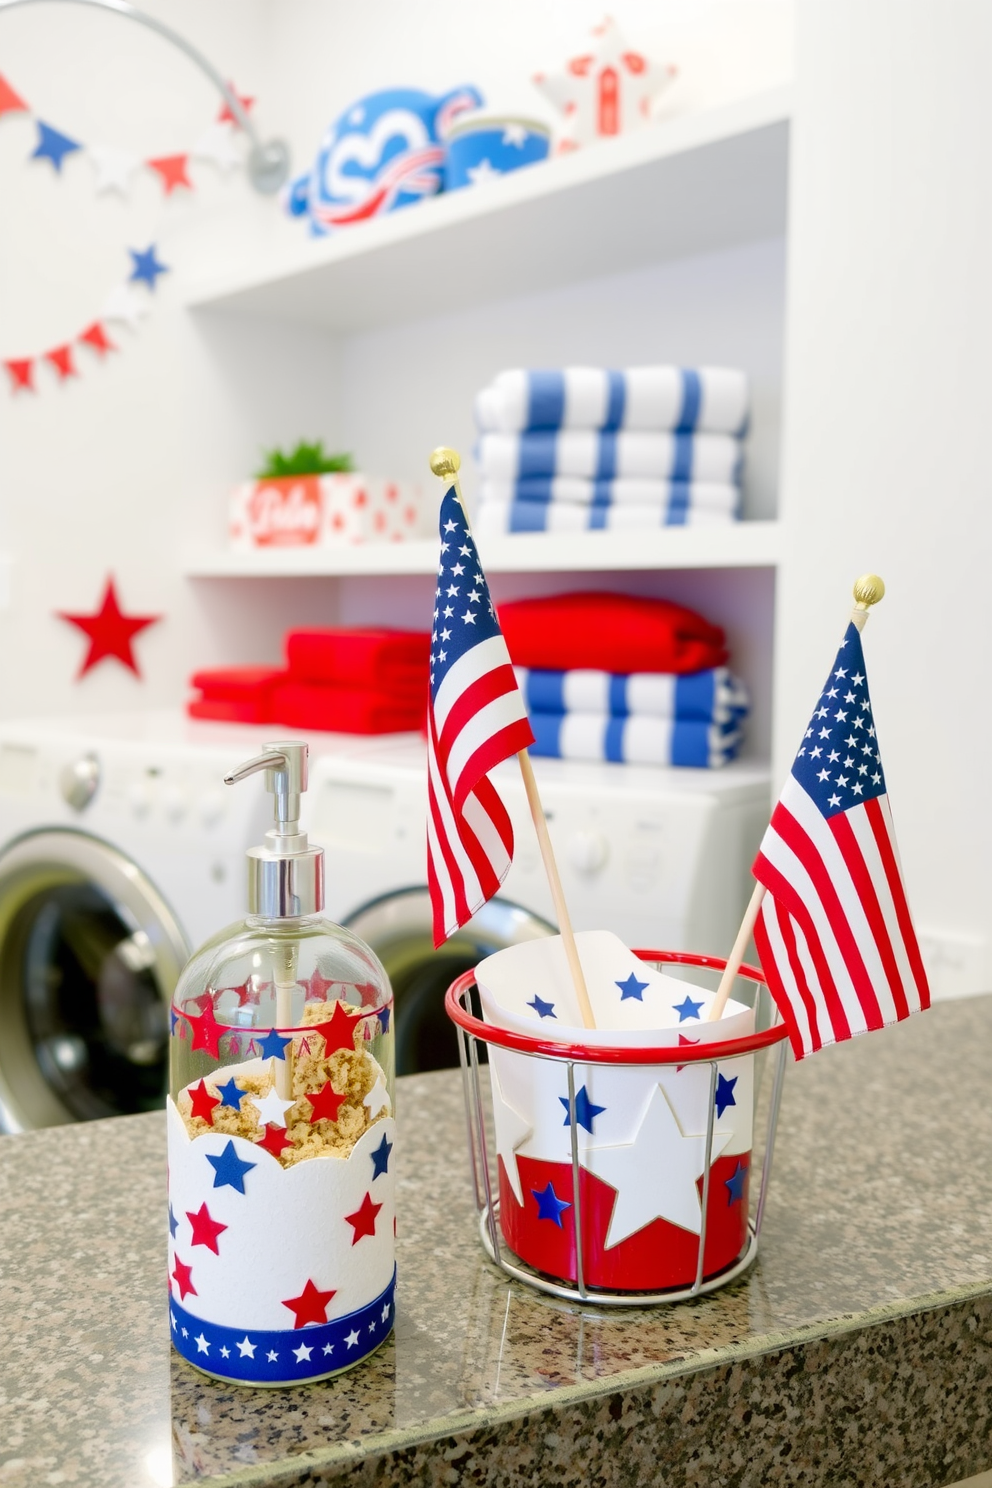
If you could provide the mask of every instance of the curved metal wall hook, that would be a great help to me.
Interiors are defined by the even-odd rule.
[[[274,194],[289,176],[289,149],[283,140],[274,139],[262,143],[248,114],[233,90],[204,55],[180,34],[156,18],[137,9],[125,0],[66,0],[67,3],[81,4],[109,11],[142,24],[155,31],[187,55],[210,79],[221,94],[232,114],[251,142],[248,164],[248,175],[253,187],[262,194]],[[0,10],[41,2],[41,0],[0,0]]]

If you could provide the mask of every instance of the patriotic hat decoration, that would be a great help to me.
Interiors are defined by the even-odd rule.
[[[194,955],[181,976],[173,1002],[167,1118],[169,1173],[169,1325],[174,1346],[186,1361],[217,1378],[240,1384],[289,1385],[326,1377],[362,1361],[390,1335],[394,1320],[395,1256],[395,1128],[392,1093],[393,1041],[389,979],[372,951],[353,934],[323,919],[323,855],[299,830],[300,797],[306,786],[306,745],[280,742],[226,777],[230,783],[263,769],[276,801],[276,822],[263,847],[249,852],[249,919],[223,932]]]
[[[672,65],[657,63],[629,46],[615,21],[609,16],[592,31],[592,45],[567,60],[564,65],[552,71],[535,74],[532,80],[539,90],[563,115],[564,125],[557,147],[559,152],[571,150],[599,139],[623,133],[650,120],[653,100],[671,83],[678,69]]]

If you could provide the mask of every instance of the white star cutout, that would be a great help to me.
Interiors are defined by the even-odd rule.
[[[296,1102],[281,1099],[274,1088],[266,1095],[262,1097],[252,1095],[251,1101],[258,1111],[261,1125],[274,1125],[282,1128],[286,1127],[285,1112]]]
[[[359,1343],[359,1334],[357,1330],[353,1330],[344,1340],[349,1349],[355,1346]]]
[[[142,163],[139,157],[129,152],[114,148],[96,146],[87,148],[96,170],[95,190],[99,193],[116,190],[123,198],[128,196],[134,174]]]
[[[333,1344],[328,1343],[323,1347],[322,1352],[325,1355],[330,1355],[333,1351]]]
[[[369,1110],[371,1116],[376,1116],[380,1110],[384,1109],[388,1112],[391,1108],[390,1098],[381,1079],[377,1078],[375,1084],[365,1097],[363,1103]]]
[[[499,177],[502,173],[492,165],[488,159],[482,159],[477,166],[468,168],[467,172],[470,182],[474,185],[483,184]]]
[[[220,1350],[221,1356],[226,1359],[230,1357],[230,1350],[226,1346],[222,1346]]]
[[[267,1354],[266,1357],[269,1362],[276,1362],[278,1359],[278,1354],[274,1351],[270,1350]]]
[[[195,1341],[197,1345],[197,1349],[198,1353],[209,1354],[209,1344],[201,1330],[201,1334],[196,1337]]]
[[[312,1347],[301,1343],[298,1349],[291,1350],[298,1362],[309,1361],[313,1352]]]
[[[248,1357],[254,1359],[255,1349],[258,1346],[251,1342],[246,1334],[244,1339],[236,1343],[241,1357]]]

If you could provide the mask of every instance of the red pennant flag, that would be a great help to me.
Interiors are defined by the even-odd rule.
[[[4,364],[12,380],[12,390],[26,389],[35,391],[32,379],[33,359],[15,359],[5,360]]]
[[[253,96],[239,95],[233,84],[229,81],[228,86],[246,113],[250,112],[255,100]],[[240,127],[229,105],[225,101],[220,110],[218,116],[218,122],[228,121],[234,123],[236,127]]]
[[[0,75],[0,116],[7,112],[28,111],[28,105],[10,86],[2,75]]]
[[[77,340],[90,346],[98,352],[101,356],[107,352],[118,350],[117,346],[108,337],[100,321],[96,321],[78,336]]]
[[[71,376],[77,375],[72,359],[72,350],[71,345],[64,345],[53,349],[44,354],[45,360],[51,363],[58,373],[60,380],[64,380]]]
[[[145,163],[160,175],[167,195],[180,186],[193,190],[193,183],[189,178],[186,171],[188,155],[180,154],[178,155],[149,159]]]

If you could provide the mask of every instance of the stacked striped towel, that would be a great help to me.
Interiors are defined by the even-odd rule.
[[[616,674],[583,669],[558,671],[517,668],[516,673],[528,710],[535,739],[531,754],[575,759],[676,766],[719,767],[735,757],[742,739],[742,728],[749,706],[745,685],[723,666],[680,675],[665,673]]]
[[[744,372],[725,368],[684,369],[660,366],[613,371],[595,368],[568,368],[551,371],[504,370],[476,398],[476,418],[481,432],[477,452],[481,474],[477,526],[481,534],[705,524],[735,520],[739,507],[743,439],[747,426],[748,388]]]

